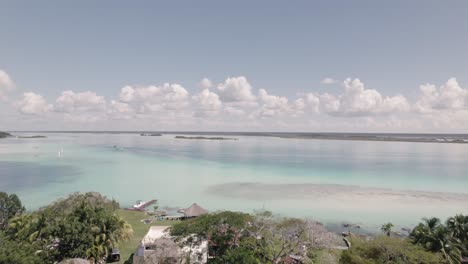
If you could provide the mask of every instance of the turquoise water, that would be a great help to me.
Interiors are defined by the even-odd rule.
[[[179,206],[184,207],[196,202],[211,210],[224,209],[251,211],[255,209],[265,208],[284,215],[311,217],[327,222],[351,221],[371,225],[392,221],[403,224],[415,223],[423,216],[434,215],[443,217],[456,212],[467,212],[467,207],[443,206],[429,202],[412,206],[402,204],[400,200],[390,205],[376,206],[375,202],[362,199],[359,205],[342,202],[338,205],[335,199],[303,199],[297,195],[291,198],[280,191],[273,197],[244,197],[241,193],[236,197],[209,193],[210,187],[228,183],[309,184],[335,184],[399,190],[413,190],[443,192],[468,193],[468,144],[346,141],[274,138],[270,137],[247,137],[239,136],[237,141],[219,141],[174,139],[173,134],[160,137],[142,137],[137,134],[91,134],[47,133],[45,139],[23,139],[9,138],[0,140],[0,190],[18,193],[29,209],[35,209],[72,192],[81,191],[98,191],[117,200],[124,206],[132,205],[135,200],[159,199],[161,205]],[[63,154],[60,159],[57,152],[63,148]]]

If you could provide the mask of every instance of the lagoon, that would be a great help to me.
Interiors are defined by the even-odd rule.
[[[173,133],[155,137],[143,137],[138,133],[39,133],[48,137],[31,139],[11,138],[0,139],[0,190],[19,194],[28,209],[35,209],[72,192],[97,191],[114,198],[124,206],[129,206],[136,200],[158,199],[161,206],[167,205],[185,207],[195,202],[211,210],[224,209],[248,211],[264,208],[286,216],[309,217],[331,224],[350,222],[372,229],[390,220],[400,226],[411,226],[425,216],[438,216],[443,218],[456,213],[468,213],[468,145],[463,144],[309,139],[235,135],[238,140],[191,140],[177,139]],[[34,133],[13,133],[17,135],[28,136]],[[63,149],[62,156],[57,154]]]

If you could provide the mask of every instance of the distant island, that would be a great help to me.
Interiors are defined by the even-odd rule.
[[[46,136],[38,135],[35,135],[31,136],[17,136],[17,138],[28,139],[28,138],[32,139],[37,138],[47,138]]]
[[[162,136],[162,134],[158,133],[141,133],[140,136]]]
[[[238,140],[237,138],[233,138],[217,137],[213,137],[195,136],[175,136],[176,139],[187,139],[204,140]]]
[[[31,136],[16,136],[16,138],[28,139],[29,138],[33,139],[36,138],[46,138],[46,136],[38,135],[35,135]],[[0,130],[0,138],[14,137],[15,136],[11,134],[6,132],[1,132]]]
[[[6,132],[1,132],[0,130],[0,138],[2,138],[11,137],[12,135]]]

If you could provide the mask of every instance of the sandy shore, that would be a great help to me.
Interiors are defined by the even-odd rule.
[[[329,184],[277,184],[255,183],[244,183],[238,182],[211,186],[206,191],[212,195],[229,198],[253,200],[271,200],[269,201],[282,200],[309,201],[317,205],[326,206],[331,206],[344,209],[363,208],[379,211],[379,208],[385,207],[385,210],[394,209],[428,208],[441,209],[454,209],[463,212],[468,211],[468,194],[456,193],[404,190],[398,190],[382,188],[358,187],[360,186]]]

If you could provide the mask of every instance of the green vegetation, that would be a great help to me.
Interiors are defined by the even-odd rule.
[[[463,256],[468,256],[468,216],[460,215],[456,215],[456,216],[448,218],[445,225],[437,218],[425,218],[422,223],[418,224],[413,230],[410,237],[414,243],[421,246],[427,250],[433,252],[437,252],[443,255],[445,259],[448,263],[460,263],[460,258]]]
[[[351,249],[343,251],[339,263],[344,264],[380,264],[384,263],[401,264],[435,264],[444,263],[442,256],[438,254],[425,251],[424,249],[411,243],[410,241],[386,236],[379,236],[369,241],[355,237],[351,238]]]
[[[340,250],[338,246],[343,245],[341,238],[325,229],[320,223],[301,219],[278,217],[267,211],[260,211],[253,214],[225,211],[221,211],[184,221],[155,221],[151,225],[172,226],[170,232],[177,246],[188,246],[193,247],[204,241],[208,241],[209,263],[222,264],[235,263],[258,264],[296,263],[391,264],[433,264],[437,263],[458,264],[468,255],[468,216],[458,215],[448,218],[444,224],[437,218],[426,218],[414,228],[408,238],[398,238],[392,236],[393,223],[385,223],[381,228],[383,234],[373,238],[351,234],[347,239],[350,245],[348,250]],[[132,263],[132,256],[150,226],[140,221],[147,217],[144,212],[121,210],[117,202],[108,199],[97,193],[73,194],[36,211],[27,214],[19,198],[14,194],[0,193],[0,264],[8,263],[17,264],[56,263],[66,259],[77,258],[92,260],[98,263],[103,263],[112,248],[120,248],[121,263]]]
[[[20,200],[16,194],[12,194],[8,195],[8,194],[4,192],[0,192],[0,230],[4,230],[8,227],[8,223],[13,217],[21,215],[25,210],[25,209]]]
[[[15,208],[12,212],[10,207],[6,207],[6,211],[2,210],[1,214],[9,216],[16,211],[15,217],[9,217],[8,225],[4,230],[0,240],[4,250],[0,252],[0,263],[14,263],[15,259],[20,259],[24,256],[31,256],[29,263],[51,263],[69,258],[82,258],[100,261],[106,258],[109,250],[117,246],[119,242],[129,239],[133,233],[131,226],[117,215],[118,203],[104,197],[97,193],[88,193],[84,194],[73,194],[33,213],[21,213],[24,209],[16,209],[22,205],[16,202]],[[17,248],[21,248],[21,253]]]
[[[444,225],[438,218],[426,218],[413,229],[408,239],[390,238],[392,225],[394,224],[388,223],[383,225],[381,229],[386,236],[378,237],[368,241],[360,240],[356,238],[351,239],[352,246],[350,250],[343,252],[340,263],[427,263],[443,263],[456,264],[461,263],[462,258],[468,256],[468,216],[460,215],[448,218]]]
[[[269,212],[265,211],[258,212],[254,215],[242,213],[225,211],[203,216],[176,224],[171,230],[171,235],[182,239],[194,234],[197,238],[184,240],[189,244],[206,239],[210,240],[210,255],[217,257],[209,259],[209,263],[284,263],[293,255],[305,263],[310,263],[319,256],[320,251],[332,245],[339,240],[337,236],[329,232],[319,223],[297,219],[276,217]]]
[[[384,233],[389,237],[391,236],[393,226],[394,226],[391,222],[387,223],[383,225],[382,224],[381,231]]]
[[[147,218],[146,213],[139,211],[133,211],[120,209],[116,212],[120,217],[132,226],[133,230],[133,235],[128,241],[123,241],[119,244],[119,248],[121,256],[121,262],[119,263],[124,263],[126,261],[131,260],[130,258],[137,248],[143,238],[148,231],[150,225],[144,223],[140,220]],[[152,225],[169,226],[174,225],[175,221],[156,221],[150,224]]]

